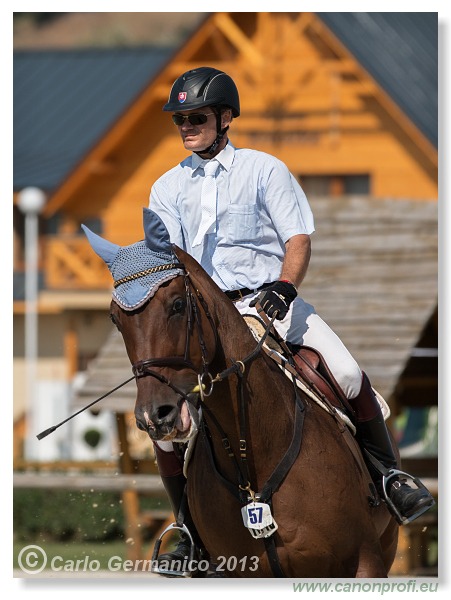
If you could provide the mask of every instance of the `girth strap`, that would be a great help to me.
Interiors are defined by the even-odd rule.
[[[277,578],[285,578],[285,575],[280,563],[275,542],[274,535],[273,535],[268,538],[263,538],[268,559],[273,575]]]

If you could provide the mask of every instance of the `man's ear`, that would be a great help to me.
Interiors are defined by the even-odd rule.
[[[221,127],[222,129],[228,126],[229,126],[233,119],[232,110],[229,108],[222,110],[221,119]]]

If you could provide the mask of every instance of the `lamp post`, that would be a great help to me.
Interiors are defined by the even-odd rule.
[[[26,375],[26,414],[27,422],[25,446],[25,454],[28,459],[37,459],[37,448],[34,427],[34,415],[36,410],[37,388],[38,326],[37,300],[38,296],[38,217],[45,204],[46,196],[41,189],[34,187],[26,187],[18,195],[18,206],[25,216],[25,353]]]

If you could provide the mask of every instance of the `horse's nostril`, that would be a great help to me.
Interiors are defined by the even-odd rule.
[[[140,419],[136,418],[136,422],[137,428],[143,431],[146,431],[147,433],[147,427]]]
[[[176,420],[177,412],[177,408],[173,406],[169,405],[162,405],[156,409],[154,414],[154,418],[152,419],[155,424],[170,423]]]

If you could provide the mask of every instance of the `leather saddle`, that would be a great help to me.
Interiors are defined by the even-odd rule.
[[[341,388],[336,381],[326,362],[320,353],[316,350],[307,346],[298,346],[292,354],[292,357],[296,371],[305,384],[321,395],[322,395],[336,408],[340,409],[345,412],[352,422],[355,422],[355,414]]]
[[[315,349],[308,346],[294,346],[285,342],[278,334],[274,328],[272,328],[265,342],[270,349],[275,351],[283,356],[285,360],[293,366],[297,374],[304,384],[319,396],[324,398],[328,403],[344,412],[354,424],[355,418],[354,412],[347,399],[334,377],[322,355]],[[264,333],[267,322],[267,318],[260,312],[261,318],[251,315],[244,315],[245,321],[256,339],[260,339]]]

